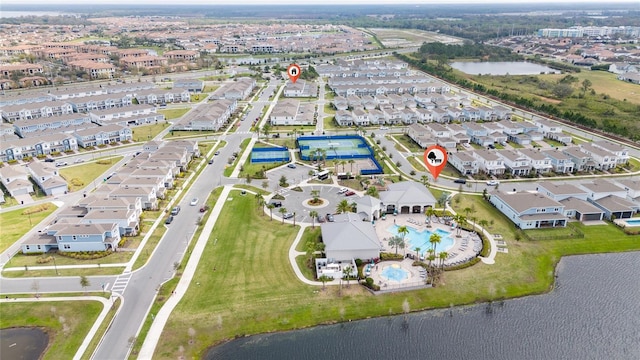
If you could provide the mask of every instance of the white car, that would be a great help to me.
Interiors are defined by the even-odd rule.
[[[347,192],[348,190],[347,188],[343,187],[339,190],[338,194],[342,194]]]
[[[75,160],[75,163],[81,163],[85,161],[84,159],[80,158],[79,158]]]
[[[198,198],[193,198],[190,203],[191,206],[193,206],[197,205],[198,201],[199,201]]]
[[[495,186],[499,185],[499,181],[495,180],[490,180],[485,183],[489,186]]]
[[[380,130],[389,130],[389,128],[384,126],[382,126],[381,125]]]

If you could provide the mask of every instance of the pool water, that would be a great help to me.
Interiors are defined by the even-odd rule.
[[[640,226],[640,219],[628,219],[624,220],[627,224],[635,226]]]
[[[424,252],[432,247],[429,240],[432,233],[436,233],[440,235],[442,241],[437,245],[436,252],[448,251],[454,244],[453,234],[447,231],[440,229],[436,229],[434,232],[426,229],[419,231],[410,226],[407,226],[409,233],[405,235],[405,241],[408,243],[406,248],[413,250],[418,247]],[[398,232],[399,225],[392,225],[387,229],[390,233],[403,237]]]
[[[392,266],[387,266],[383,269],[381,273],[381,277],[385,278],[385,279],[399,282],[408,278],[409,272],[397,265],[390,265]]]

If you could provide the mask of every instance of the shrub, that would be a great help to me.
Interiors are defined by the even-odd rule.
[[[359,259],[355,259],[356,266],[360,267],[361,265],[362,267],[363,262],[362,260],[358,258]]]
[[[77,186],[77,187],[85,185],[84,184],[84,182],[77,178],[72,178],[70,182],[73,186]]]
[[[36,263],[40,264],[44,264],[49,262],[53,260],[53,257],[51,256],[46,257],[42,256],[36,260]]]
[[[384,252],[380,254],[380,259],[383,260],[401,260],[403,259],[403,255],[402,254],[388,253]]]

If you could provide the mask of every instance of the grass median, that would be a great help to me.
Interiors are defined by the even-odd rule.
[[[85,164],[66,167],[59,170],[60,175],[65,179],[71,192],[77,191],[88,186],[101,175],[124,157],[120,156],[115,156],[110,158],[107,160],[101,160],[89,162]],[[102,179],[99,179],[98,184],[102,182]]]
[[[317,287],[302,284],[293,274],[287,255],[297,228],[259,215],[255,210],[256,202],[252,197],[242,197],[233,191],[211,236],[219,240],[209,244],[205,250],[191,287],[169,320],[156,351],[156,358],[174,358],[178,356],[201,357],[208,346],[241,335],[286,330],[351,319],[402,313],[405,298],[409,303],[412,310],[418,310],[509,298],[545,292],[552,286],[555,265],[561,256],[586,253],[636,250],[640,249],[640,244],[635,236],[628,236],[611,224],[580,229],[586,234],[584,239],[570,239],[546,241],[515,241],[508,236],[513,233],[513,227],[503,218],[476,202],[476,212],[488,212],[478,218],[495,218],[492,231],[507,234],[508,254],[498,253],[495,265],[478,264],[470,268],[446,273],[440,287],[409,292],[372,296],[355,284],[340,297],[335,287],[322,291]],[[466,200],[459,203],[463,207],[472,202]],[[479,196],[466,198],[483,201]],[[177,352],[182,348],[184,353]]]

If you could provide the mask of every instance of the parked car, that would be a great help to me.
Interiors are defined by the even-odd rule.
[[[75,163],[83,163],[85,160],[81,158],[79,158],[75,160]]]
[[[331,214],[326,214],[326,218],[328,222],[334,222],[335,220],[334,221],[334,216]]]
[[[289,219],[294,217],[294,214],[289,212],[287,214],[286,212],[283,216],[284,219]]]
[[[199,200],[198,198],[193,198],[190,203],[191,207],[192,206],[198,205],[197,204]]]
[[[54,162],[56,161],[52,158],[47,157],[44,161],[47,162]]]
[[[495,186],[499,185],[499,181],[495,180],[490,180],[485,183],[489,186]]]
[[[171,224],[174,218],[174,217],[175,216],[171,215],[165,220],[165,224]]]
[[[220,154],[220,151],[219,150],[215,152],[214,155],[216,156]]]
[[[454,179],[454,183],[462,184],[466,184],[466,179],[462,178],[460,178],[455,180]]]
[[[213,158],[212,160],[211,158],[208,162],[209,165],[213,164],[214,162]]]
[[[280,201],[271,201],[270,204],[271,204],[275,207],[278,208],[276,207],[280,207],[282,206],[282,202]]]
[[[352,196],[356,194],[354,191],[347,191],[345,194],[345,196]]]
[[[201,207],[199,211],[202,213],[207,212],[205,211],[209,210],[209,206],[205,205],[206,206]]]
[[[286,166],[289,168],[295,169],[297,167],[295,163],[290,163]]]
[[[69,164],[68,163],[63,161],[62,162],[58,162],[54,165],[57,167],[65,166]]]
[[[320,215],[318,215],[316,221],[316,222],[320,223],[324,223],[325,222],[325,218]]]
[[[338,194],[343,194],[349,191],[348,188],[344,187],[343,187],[339,190]]]
[[[171,211],[171,215],[178,215],[178,213],[179,213],[181,209],[180,206],[178,206],[174,207]]]

